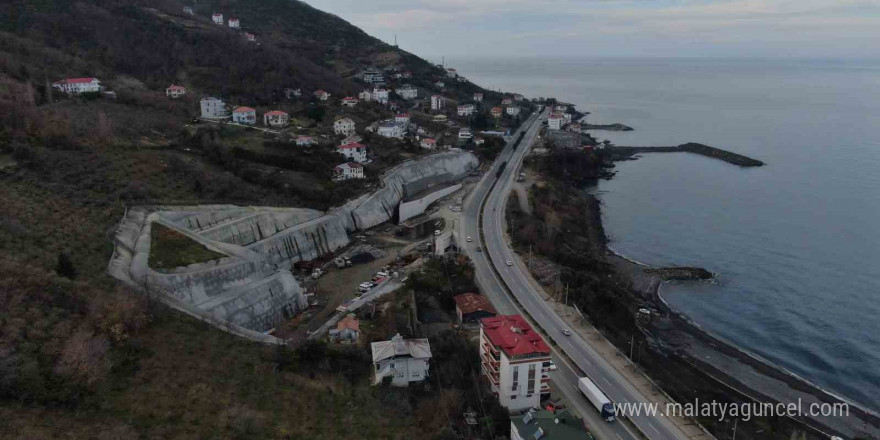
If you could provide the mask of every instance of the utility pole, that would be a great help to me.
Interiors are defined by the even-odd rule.
[[[565,292],[565,305],[568,306],[568,301],[569,285],[570,284],[566,283]]]
[[[634,342],[634,335],[631,336],[630,350],[630,354],[629,359],[630,357],[630,362],[632,363],[633,350]]]
[[[532,246],[530,243],[529,248],[529,254],[528,265],[528,269],[531,270],[532,256]]]
[[[733,435],[732,440],[735,440],[736,438],[736,433],[738,418],[735,418],[734,420]]]

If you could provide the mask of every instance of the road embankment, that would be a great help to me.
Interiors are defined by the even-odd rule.
[[[614,160],[633,160],[635,155],[642,153],[687,152],[721,160],[728,163],[742,167],[756,167],[765,165],[765,163],[759,160],[725,150],[698,143],[686,143],[676,146],[616,146],[610,148]]]

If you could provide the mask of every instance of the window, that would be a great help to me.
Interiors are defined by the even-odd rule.
[[[519,366],[514,366],[512,370],[512,391],[517,391],[518,387],[518,374]]]
[[[530,394],[535,387],[536,363],[529,364],[528,375],[527,392]]]

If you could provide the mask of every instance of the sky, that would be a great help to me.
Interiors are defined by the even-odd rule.
[[[384,41],[393,43],[395,34],[401,48],[434,61],[441,57],[580,56],[697,57],[880,58],[880,0],[496,0],[305,0],[312,6],[337,15]]]

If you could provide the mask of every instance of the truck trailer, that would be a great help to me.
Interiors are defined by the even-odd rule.
[[[607,422],[613,422],[615,418],[615,409],[613,404],[609,398],[600,390],[591,379],[587,377],[583,377],[578,379],[578,388],[587,398],[600,413],[602,418]]]

